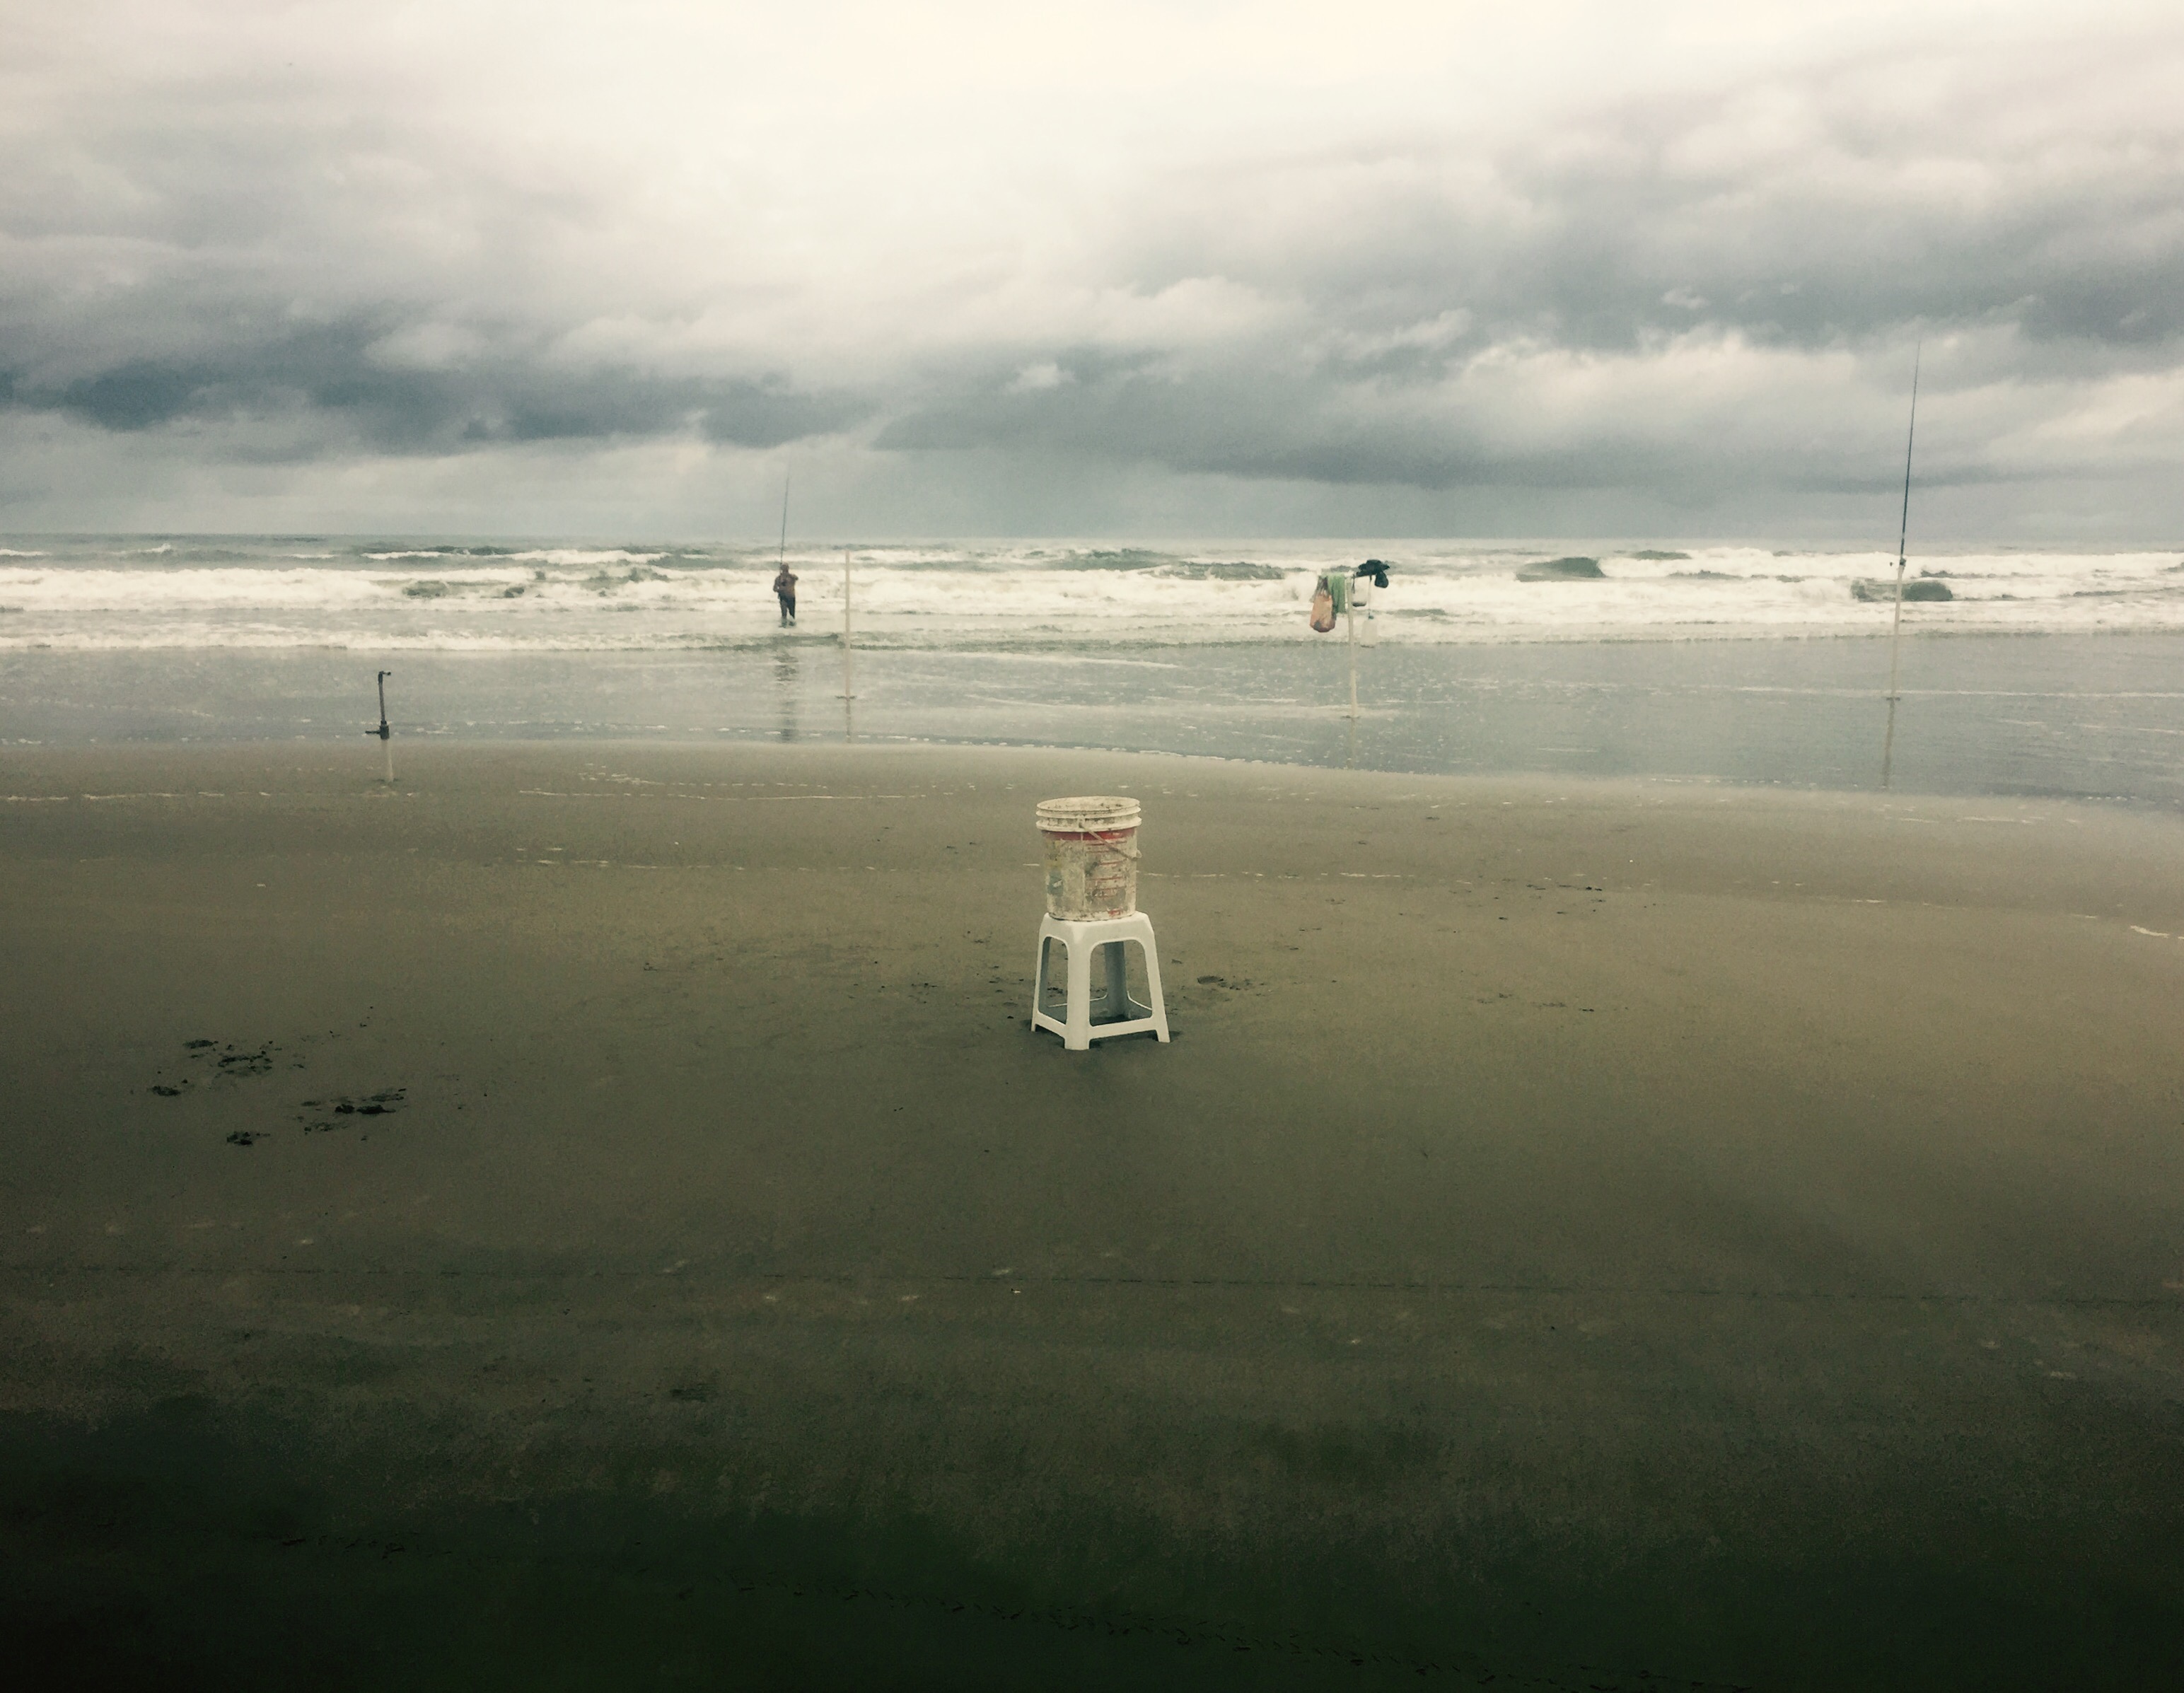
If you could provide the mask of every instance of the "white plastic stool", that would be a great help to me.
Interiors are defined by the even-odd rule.
[[[1040,925],[1032,1022],[1062,1037],[1067,1050],[1087,1050],[1093,1040],[1153,1032],[1162,1044],[1170,1040],[1157,961],[1157,948],[1150,919],[1140,912],[1121,917],[1074,921],[1046,916]],[[1066,951],[1066,1016],[1059,1020],[1045,1011],[1050,982],[1050,942],[1058,942]],[[1125,945],[1131,942],[1143,948],[1150,1005],[1129,998]],[[1095,1005],[1092,962],[1095,950],[1102,954],[1105,978]]]

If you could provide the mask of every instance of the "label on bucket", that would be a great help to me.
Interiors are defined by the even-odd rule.
[[[1141,814],[1137,800],[1120,798],[1083,797],[1040,802],[1036,818],[1044,840],[1048,912],[1059,919],[1079,921],[1127,916],[1134,912],[1139,849],[1135,839]]]

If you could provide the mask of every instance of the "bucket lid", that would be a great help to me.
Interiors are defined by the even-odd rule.
[[[1088,833],[1136,827],[1142,816],[1139,800],[1128,798],[1088,796],[1051,799],[1038,803],[1036,814],[1039,829],[1053,833]]]

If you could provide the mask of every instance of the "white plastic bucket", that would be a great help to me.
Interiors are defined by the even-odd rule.
[[[1139,852],[1136,837],[1141,817],[1139,802],[1128,798],[1078,797],[1042,801],[1036,809],[1037,824],[1044,839],[1048,914],[1062,920],[1080,921],[1128,916],[1134,912]]]

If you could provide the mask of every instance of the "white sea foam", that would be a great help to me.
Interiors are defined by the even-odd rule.
[[[772,549],[408,542],[359,544],[295,537],[77,541],[0,549],[0,649],[343,647],[460,651],[699,649],[776,641]],[[1038,543],[861,548],[855,561],[858,638],[877,646],[1039,650],[1309,642],[1306,611],[1316,572],[1363,558],[1362,547],[1296,542],[1159,549]],[[1650,554],[1588,548],[1601,578],[1525,582],[1518,572],[1555,549],[1429,542],[1377,548],[1396,572],[1373,606],[1382,639],[1392,644],[1862,637],[1885,633],[1892,606],[1853,598],[1852,582],[1892,577],[1893,560],[1880,554],[1710,546]],[[1957,553],[1914,565],[1943,578],[1955,598],[1904,607],[1911,632],[2184,632],[2184,563],[2173,553]],[[829,636],[841,627],[841,553],[794,549],[804,636]]]

